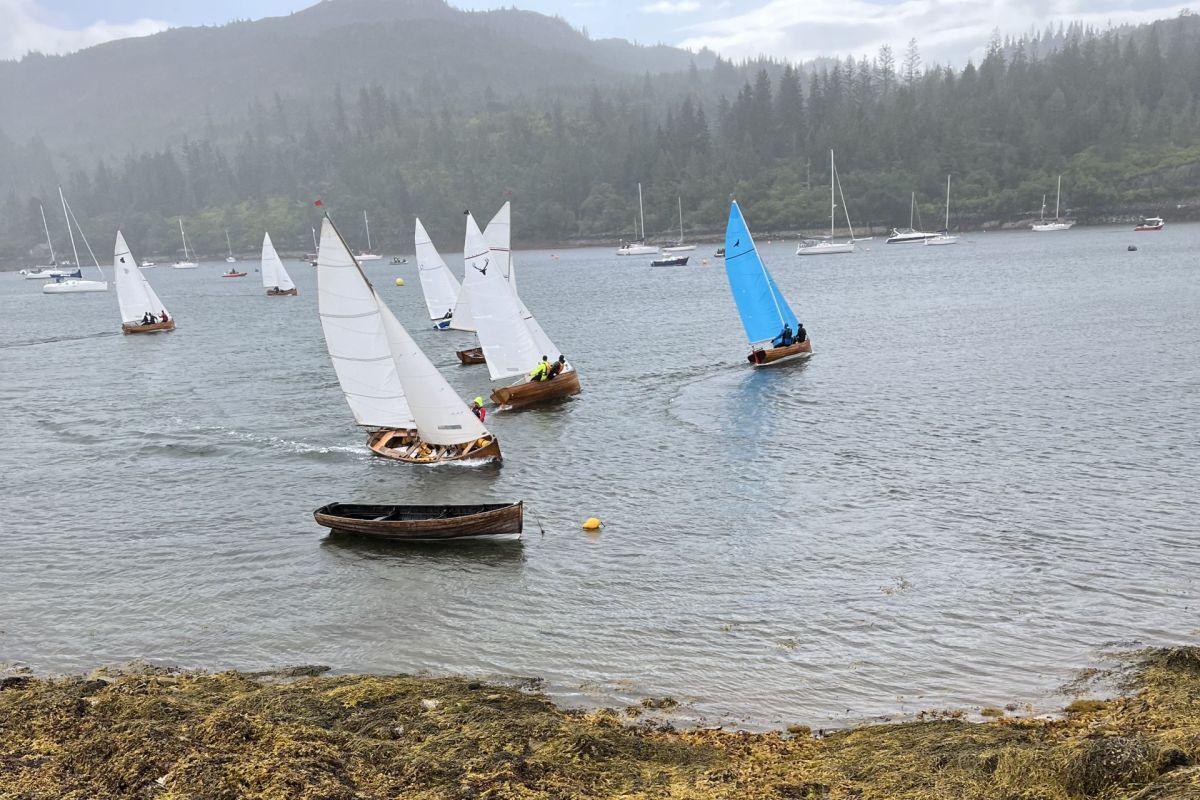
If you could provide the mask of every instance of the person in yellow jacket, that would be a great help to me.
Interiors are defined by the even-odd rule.
[[[548,380],[550,367],[548,361],[548,356],[543,355],[541,360],[529,374],[531,381],[543,381]]]

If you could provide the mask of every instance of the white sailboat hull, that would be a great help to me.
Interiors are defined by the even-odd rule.
[[[376,254],[363,253],[356,256],[356,258],[359,262],[370,261],[375,261],[382,260],[383,256]]]
[[[653,255],[658,254],[658,248],[646,245],[635,244],[621,246],[615,253],[619,256],[630,256]]]
[[[76,270],[38,268],[35,270],[23,270],[19,273],[27,280],[44,280],[70,276],[76,274]]]
[[[925,240],[924,243],[927,246],[935,246],[952,245],[958,243],[958,235],[946,235],[938,235]]]
[[[676,254],[695,251],[696,249],[696,245],[678,245],[680,246],[664,247],[662,249],[662,254]]]
[[[1038,232],[1050,232],[1067,230],[1073,226],[1074,222],[1069,222],[1058,221],[1058,222],[1038,223],[1032,224],[1032,230]]]
[[[193,269],[198,268],[198,264],[195,262],[177,262],[172,265],[174,269]]]
[[[796,256],[806,256],[847,253],[853,253],[855,250],[855,242],[818,242],[806,244],[802,243],[797,246]]]
[[[938,234],[916,231],[910,231],[906,232],[894,231],[893,235],[886,240],[886,244],[903,243],[919,243],[923,242],[927,239],[935,237]]]
[[[70,279],[59,282],[47,283],[42,288],[42,292],[49,294],[87,292],[100,292],[107,291],[108,285],[107,281],[98,281]]]

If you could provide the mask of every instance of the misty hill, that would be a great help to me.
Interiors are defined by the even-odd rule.
[[[369,82],[389,93],[424,93],[447,98],[491,86],[496,93],[513,94],[586,83],[606,83],[623,76],[686,70],[693,63],[709,67],[715,58],[709,53],[695,54],[665,46],[641,46],[618,40],[593,41],[558,18],[512,9],[478,12],[460,11],[439,0],[326,0],[288,16],[209,27],[173,29],[145,38],[120,40],[64,56],[30,55],[18,62],[0,62],[0,108],[20,110],[0,118],[0,133],[18,143],[36,135],[53,151],[91,155],[125,154],[131,147],[160,144],[184,134],[220,138],[255,105],[313,109],[314,121],[329,113],[328,99],[336,86],[355,88]]]

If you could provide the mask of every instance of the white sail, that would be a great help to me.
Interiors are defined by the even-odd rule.
[[[418,273],[430,318],[434,320],[444,319],[447,312],[454,310],[460,294],[460,285],[438,252],[418,217],[415,223],[415,248]]]
[[[464,248],[465,274],[462,292],[471,305],[481,346],[492,379],[497,380],[527,373],[537,364],[542,355],[526,324],[517,301],[503,276],[503,265],[507,259],[498,254],[493,253],[473,217],[468,213]]]
[[[131,322],[140,323],[147,311],[159,317],[166,310],[164,305],[149,284],[132,255],[122,233],[118,229],[114,252],[114,265],[116,289],[123,322]]]
[[[505,272],[509,286],[528,328],[541,355],[547,355],[551,361],[556,361],[560,353],[520,298],[516,285],[515,264],[511,248],[511,204],[507,201],[488,224],[483,233],[492,252],[506,257],[507,268]]]
[[[269,233],[265,233],[262,247],[261,262],[261,271],[264,289],[276,288],[285,291],[293,289],[295,285],[286,270],[272,243]]]
[[[342,390],[358,424],[369,427],[409,429],[416,424],[398,377],[375,293],[340,236],[326,217],[323,221],[317,260],[318,310],[328,350]]]
[[[487,430],[425,355],[376,292],[372,291],[382,320],[394,366],[415,420],[421,440],[433,445],[455,445],[468,443],[489,434]]]

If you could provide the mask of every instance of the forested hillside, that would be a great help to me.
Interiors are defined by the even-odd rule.
[[[764,61],[737,65],[705,55],[592,40],[557,20],[517,10],[466,15],[435,0],[330,0],[290,17],[118,42],[70,56],[0,64],[0,95],[6,108],[39,107],[0,118],[0,255],[19,260],[42,238],[37,198],[53,198],[60,181],[92,237],[104,243],[120,224],[140,253],[167,253],[177,247],[174,217],[181,214],[201,252],[219,253],[228,228],[238,249],[252,250],[268,228],[282,249],[308,249],[319,197],[356,241],[363,208],[370,209],[375,245],[394,252],[411,250],[412,217],[419,214],[441,247],[461,246],[461,209],[476,206],[483,215],[512,198],[516,240],[528,242],[629,237],[636,217],[636,183],[644,183],[649,234],[670,234],[680,194],[688,229],[720,231],[729,195],[735,192],[757,231],[821,228],[828,219],[828,151],[834,147],[850,213],[855,224],[907,225],[910,191],[916,191],[925,222],[940,220],[946,174],[954,173],[952,228],[1032,217],[1061,171],[1065,207],[1085,223],[1116,215],[1161,214],[1172,220],[1200,215],[1200,18],[1188,15],[1140,27],[1098,32],[1075,27],[1055,35],[993,41],[983,61],[958,69],[922,64],[917,40],[904,53],[797,66]],[[214,63],[193,75],[165,55],[186,41],[189,64]]]

